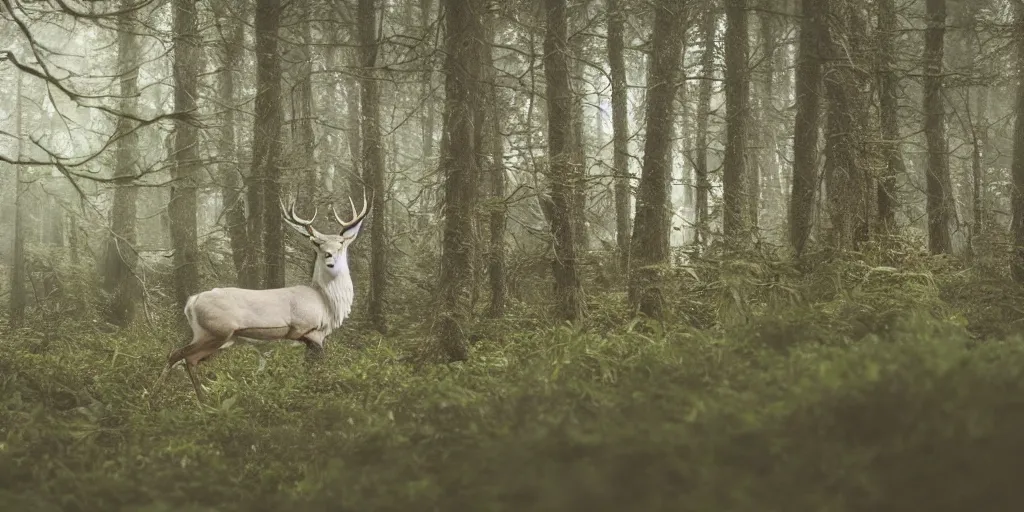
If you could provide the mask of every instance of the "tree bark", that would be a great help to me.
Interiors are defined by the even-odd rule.
[[[949,199],[953,193],[949,168],[947,143],[945,137],[945,110],[943,98],[943,58],[946,12],[945,0],[926,0],[926,10],[927,22],[925,32],[924,71],[924,128],[928,150],[928,160],[926,180],[929,242],[929,251],[933,254],[943,254],[952,252],[952,244],[950,231],[953,206]]]
[[[261,214],[264,272],[263,286],[267,288],[278,288],[285,286],[285,260],[283,227],[278,205],[282,200],[280,193],[280,171],[281,130],[283,119],[283,111],[281,103],[281,66],[278,51],[278,35],[280,23],[281,5],[280,0],[257,0],[255,16],[257,87],[254,103],[255,113],[253,139],[252,175],[258,180],[262,193],[256,204],[250,203],[250,213],[259,206]]]
[[[898,22],[894,0],[879,0],[878,6],[879,98],[879,118],[883,142],[883,149],[886,167],[883,175],[879,181],[877,196],[879,226],[883,234],[891,234],[895,228],[895,215],[898,204],[896,179],[906,172],[901,153],[901,146],[898,119],[898,96],[899,86],[895,71],[895,47],[894,42],[897,35]]]
[[[989,92],[987,86],[981,86],[977,95],[977,104],[975,116],[976,120],[973,132],[972,165],[973,197],[973,233],[975,237],[985,232],[988,225],[985,188],[986,188],[985,171],[986,165],[985,161],[988,150],[988,98]]]
[[[637,205],[630,259],[631,263],[629,298],[631,307],[650,318],[663,319],[662,276],[659,268],[670,263],[668,220],[668,185],[671,175],[671,160],[675,98],[678,86],[678,74],[682,58],[683,32],[679,27],[684,20],[684,6],[675,0],[660,0],[655,7],[651,69],[647,101],[647,122],[644,158],[637,198]]]
[[[619,0],[607,0],[608,29],[607,49],[609,61],[611,82],[611,99],[613,134],[613,159],[614,193],[616,228],[616,244],[619,255],[620,272],[628,273],[631,234],[630,213],[630,158],[628,145],[629,131],[626,72],[624,54],[624,36],[625,14]]]
[[[569,50],[567,36],[567,0],[545,0],[547,15],[547,26],[544,44],[544,65],[547,89],[549,153],[552,211],[551,228],[554,240],[555,258],[553,268],[559,318],[569,321],[576,321],[584,316],[584,304],[582,284],[579,278],[574,214],[572,96],[568,63]]]
[[[110,232],[105,255],[104,287],[112,296],[107,312],[107,321],[118,326],[127,326],[134,320],[136,304],[141,297],[141,284],[135,273],[137,254],[134,247],[136,243],[137,192],[135,184],[138,135],[134,132],[135,122],[128,118],[120,117],[116,128],[115,163],[114,176],[116,180],[111,218]],[[121,0],[121,8],[127,12],[117,16],[118,42],[119,108],[122,112],[136,113],[139,93],[138,82],[139,52],[135,32],[134,12],[130,12],[131,1]]]
[[[781,203],[779,196],[777,154],[776,143],[777,137],[775,112],[777,55],[780,54],[777,15],[771,10],[772,0],[761,0],[762,9],[759,13],[758,18],[761,50],[760,75],[758,82],[757,101],[759,108],[757,115],[759,128],[755,134],[758,141],[757,162],[754,166],[751,192],[754,197],[753,212],[755,219],[755,226],[761,225],[760,212],[765,212],[773,221]]]
[[[8,323],[11,329],[18,329],[24,325],[27,302],[26,275],[27,271],[25,253],[26,219],[26,211],[25,198],[27,186],[24,177],[24,166],[16,164],[14,181],[15,191],[15,211],[12,267],[10,273],[10,294]],[[17,156],[20,161],[23,155],[23,102],[23,74],[18,72],[16,80],[15,119],[15,132],[17,136]]]
[[[477,148],[474,125],[475,115],[480,107],[480,45],[483,39],[478,0],[444,0],[446,25],[446,104],[444,124],[450,146],[443,152],[445,176],[443,209],[444,225],[440,273],[439,277],[440,309],[438,340],[443,353],[449,361],[467,360],[469,355],[464,327],[472,315],[467,306],[472,271],[472,217],[475,206],[479,171],[476,158]]]
[[[361,93],[364,181],[369,187],[372,194],[371,216],[370,279],[368,290],[368,311],[371,323],[377,331],[383,334],[387,332],[385,301],[387,283],[386,266],[387,250],[386,231],[386,204],[387,194],[384,172],[384,157],[380,123],[380,94],[375,69],[378,50],[375,0],[358,0],[358,34],[361,51],[362,76],[360,80]]]
[[[303,61],[299,64],[297,93],[298,99],[298,111],[293,115],[297,128],[296,142],[301,152],[302,177],[298,194],[299,203],[317,207],[324,198],[319,197],[320,182],[315,150],[316,146],[314,123],[316,116],[313,88],[313,42],[309,2],[300,2],[298,6],[301,17],[301,54]]]
[[[702,23],[703,49],[701,59],[701,80],[699,85],[696,124],[696,154],[694,164],[694,171],[696,182],[695,213],[695,243],[701,247],[707,244],[710,233],[709,204],[710,186],[708,163],[709,141],[709,124],[713,83],[716,26],[718,16],[714,9],[706,6]]]
[[[823,34],[819,32],[824,19],[821,2],[814,0],[803,0],[795,81],[796,113],[794,132],[794,158],[789,218],[790,242],[797,255],[802,254],[810,237],[818,178],[817,160],[818,156],[822,75],[821,70],[822,50],[821,46]]]
[[[750,98],[750,75],[747,65],[749,47],[747,0],[726,0],[725,80],[729,85],[726,89],[726,142],[723,177],[723,235],[735,247],[746,247],[752,234],[753,224],[749,205],[752,200],[748,183],[750,178],[745,156],[748,139],[749,104]]]
[[[244,24],[236,17],[240,15],[236,8],[233,16],[225,11],[220,3],[215,4],[220,7],[216,15],[224,38],[221,42],[221,60],[218,75],[218,95],[222,106],[220,133],[218,144],[218,154],[220,162],[218,168],[222,184],[222,198],[233,262],[237,277],[236,282],[238,286],[244,287],[249,283],[245,276],[246,270],[245,262],[248,238],[244,199],[242,192],[242,177],[239,170],[235,125],[235,67],[241,61],[244,48]]]
[[[196,3],[189,0],[175,0],[173,5],[174,15],[173,25],[174,55],[173,70],[175,87],[174,92],[175,112],[189,113],[190,119],[175,120],[174,137],[174,156],[173,179],[168,210],[169,210],[174,270],[175,297],[179,307],[183,307],[188,297],[199,291],[199,281],[197,227],[197,185],[199,166],[198,129],[193,120],[197,113],[198,84],[200,73],[200,40],[197,27]]]
[[[1011,235],[1013,245],[1010,264],[1011,275],[1016,283],[1024,283],[1024,8],[1018,5],[1015,12],[1014,35],[1017,54],[1017,71],[1018,85],[1015,112],[1013,157],[1011,170],[1013,183],[1011,199],[1012,215]]]
[[[589,235],[586,218],[587,188],[587,161],[585,136],[584,87],[586,82],[584,74],[585,64],[585,36],[584,31],[589,0],[585,0],[576,4],[572,18],[574,36],[569,39],[570,54],[574,57],[571,61],[571,81],[573,93],[572,112],[572,145],[573,163],[572,167],[573,177],[573,218],[575,229],[574,238],[577,245],[578,254],[583,255],[589,248]]]
[[[506,191],[506,181],[504,161],[504,143],[501,131],[501,117],[502,111],[496,79],[497,75],[493,60],[493,52],[499,20],[498,16],[488,16],[485,27],[487,44],[484,64],[488,87],[487,110],[488,116],[487,133],[484,150],[489,154],[489,192],[491,203],[488,215],[490,242],[488,252],[488,276],[490,288],[490,302],[488,314],[492,319],[504,316],[507,294],[505,272],[505,237],[507,216]]]
[[[865,134],[861,116],[867,106],[860,87],[860,75],[862,42],[859,38],[858,5],[846,0],[834,0],[828,3],[828,68],[824,76],[825,93],[828,100],[825,172],[832,245],[835,250],[855,250],[868,223],[866,196],[867,184],[866,163],[861,154]]]

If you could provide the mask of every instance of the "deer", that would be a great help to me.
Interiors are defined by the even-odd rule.
[[[285,224],[308,239],[317,253],[310,284],[271,289],[215,288],[192,295],[185,301],[184,315],[192,331],[192,342],[169,353],[164,369],[154,386],[154,391],[174,366],[183,362],[200,404],[205,400],[196,370],[197,365],[238,342],[249,344],[282,340],[304,343],[309,348],[322,351],[325,338],[334,330],[339,328],[350,313],[354,298],[354,288],[347,261],[349,245],[356,239],[369,207],[364,189],[362,210],[358,213],[350,196],[353,218],[344,222],[331,205],[331,212],[341,228],[338,235],[324,234],[312,226],[318,211],[307,221],[296,214],[294,198],[286,210],[283,202],[279,203]]]

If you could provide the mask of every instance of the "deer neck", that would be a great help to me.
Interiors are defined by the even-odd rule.
[[[344,248],[336,261],[336,268],[328,269],[321,258],[317,258],[313,273],[311,286],[319,291],[327,304],[328,332],[338,328],[350,313],[354,297],[354,290],[347,261],[347,248]],[[337,271],[333,273],[329,271]]]

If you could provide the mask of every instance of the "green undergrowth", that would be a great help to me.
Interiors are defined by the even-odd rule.
[[[154,396],[151,388],[170,345],[180,343],[167,327],[142,326],[114,334],[88,323],[45,333],[28,329],[4,335],[0,347],[0,510],[176,511],[181,510],[528,510],[817,511],[1014,510],[1024,503],[1024,489],[1017,485],[1024,468],[1024,343],[1012,328],[978,330],[977,323],[991,320],[954,277],[943,281],[927,271],[904,271],[860,264],[838,264],[784,285],[751,271],[748,282],[728,281],[694,271],[692,291],[717,308],[701,313],[710,325],[614,321],[621,313],[591,296],[593,323],[579,328],[541,327],[525,316],[481,326],[470,362],[440,365],[409,356],[433,341],[412,331],[385,338],[348,328],[332,336],[326,360],[306,370],[301,347],[280,346],[262,353],[249,347],[235,347],[204,366],[209,405],[198,408],[183,370],[174,371]],[[737,296],[743,307],[720,314]],[[974,293],[992,297],[995,287]]]

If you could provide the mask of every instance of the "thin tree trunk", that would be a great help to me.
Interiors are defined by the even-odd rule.
[[[555,258],[553,268],[559,316],[562,320],[575,321],[584,316],[584,305],[582,284],[579,278],[574,214],[573,157],[572,95],[568,62],[569,50],[567,36],[567,0],[545,0],[547,15],[547,26],[544,44],[544,65],[547,89],[549,153],[552,209],[551,229],[554,239]]]
[[[670,263],[668,239],[670,235],[666,218],[669,214],[666,182],[671,178],[671,160],[675,98],[677,93],[679,68],[682,60],[683,32],[680,28],[685,10],[676,0],[660,0],[655,6],[655,10],[650,81],[648,89],[646,121],[647,125],[643,166],[637,197],[637,206],[630,260],[629,299],[631,307],[650,318],[663,319],[662,274],[659,267]]]
[[[758,94],[760,129],[756,131],[760,147],[757,153],[757,171],[752,192],[755,196],[755,217],[759,223],[759,210],[765,212],[773,220],[781,202],[778,197],[778,179],[775,119],[776,73],[777,54],[780,53],[776,14],[770,11],[771,2],[762,0],[762,6],[768,8],[760,12],[758,18],[759,22],[762,66]],[[760,198],[763,193],[763,205]]]
[[[1013,183],[1011,199],[1012,215],[1011,235],[1013,245],[1010,264],[1011,273],[1015,282],[1024,284],[1024,7],[1017,5],[1015,15],[1014,32],[1017,54],[1016,68],[1018,84],[1015,113],[1013,158],[1012,163],[1012,177]]]
[[[630,218],[630,180],[628,139],[629,133],[626,73],[624,54],[624,32],[625,14],[619,0],[607,0],[608,24],[608,37],[607,44],[611,81],[611,99],[613,134],[613,164],[616,229],[616,244],[619,255],[620,270],[625,274],[628,270],[631,231]]]
[[[505,237],[507,213],[506,198],[506,182],[504,162],[504,149],[501,131],[501,107],[496,79],[496,71],[493,60],[493,51],[499,18],[495,16],[489,16],[485,26],[487,44],[484,64],[487,77],[488,91],[487,111],[488,115],[487,137],[484,141],[489,158],[489,193],[492,204],[489,209],[489,226],[490,242],[488,252],[488,275],[490,287],[490,302],[488,315],[493,318],[504,317],[507,293],[505,275]]]
[[[866,107],[859,86],[859,57],[862,50],[857,32],[858,28],[857,5],[845,0],[834,0],[829,3],[828,57],[829,67],[824,76],[824,84],[828,105],[825,173],[832,246],[838,250],[856,250],[860,232],[867,223],[864,191],[867,185],[867,179],[861,154],[864,132],[860,117]]]
[[[879,181],[877,197],[879,223],[883,234],[891,234],[895,228],[895,213],[898,206],[896,184],[897,177],[905,173],[905,166],[902,158],[898,119],[898,93],[899,85],[894,68],[895,60],[895,50],[894,41],[897,34],[898,23],[895,5],[895,0],[879,0],[878,8],[879,64],[879,112],[883,143],[883,149],[886,165],[884,174]]]
[[[117,121],[114,177],[118,179],[114,193],[110,232],[105,254],[104,289],[113,296],[107,312],[107,318],[110,323],[121,326],[129,325],[135,318],[135,306],[141,295],[141,284],[135,274],[137,255],[135,251],[136,235],[137,189],[133,180],[136,176],[135,165],[138,138],[134,130],[135,122],[124,116]],[[118,43],[119,107],[122,112],[134,113],[137,109],[139,91],[138,84],[138,45],[135,35],[134,13],[127,12],[118,16]],[[122,0],[121,8],[130,12],[131,1]]]
[[[749,48],[747,0],[726,0],[725,80],[730,86],[726,88],[726,124],[727,130],[723,177],[723,235],[736,247],[746,247],[752,232],[753,225],[748,204],[754,199],[749,197],[750,189],[748,185],[751,173],[747,167],[745,155],[748,139],[749,100],[750,78],[747,63]]]
[[[221,116],[220,137],[218,142],[219,172],[221,176],[223,205],[226,215],[227,229],[238,286],[245,286],[251,283],[245,277],[246,270],[245,262],[247,247],[247,230],[244,199],[241,192],[242,186],[242,177],[239,170],[235,126],[235,68],[242,58],[244,38],[244,24],[235,17],[239,15],[237,8],[233,16],[221,10],[217,14],[217,20],[226,39],[222,41],[220,68],[218,74],[218,93],[223,110]]]
[[[570,51],[573,58],[571,62],[571,82],[574,93],[572,106],[573,198],[573,207],[574,233],[578,254],[582,256],[589,248],[589,236],[586,219],[587,187],[587,165],[585,133],[584,92],[585,81],[584,70],[585,59],[584,52],[585,35],[580,32],[585,23],[587,4],[590,0],[585,0],[576,6],[572,20],[574,27],[572,32],[577,35],[569,39]]]
[[[177,120],[174,129],[174,152],[173,183],[168,207],[170,220],[174,270],[175,297],[179,307],[183,307],[188,297],[199,291],[199,281],[197,227],[197,185],[199,166],[198,128],[191,121]],[[197,114],[198,85],[200,73],[200,40],[198,34],[196,4],[189,0],[175,0],[173,5],[174,15],[174,97],[175,111]]]
[[[302,179],[298,196],[300,202],[311,206],[318,205],[323,198],[319,197],[317,193],[320,183],[315,153],[316,144],[314,126],[316,116],[312,83],[313,79],[313,42],[309,2],[301,2],[299,5],[301,17],[301,53],[303,60],[300,64],[298,72],[299,83],[297,88],[299,107],[294,120],[298,129],[296,141],[301,150]]]
[[[255,112],[253,142],[252,174],[260,180],[262,192],[260,199],[264,264],[264,277],[263,286],[267,288],[277,288],[285,286],[285,266],[284,235],[281,217],[278,211],[282,199],[280,193],[280,171],[281,130],[283,119],[283,111],[281,103],[281,66],[278,53],[278,37],[281,9],[280,0],[257,0],[255,16],[257,87],[254,103]],[[250,213],[257,205],[250,204]]]
[[[421,155],[424,162],[428,161],[433,157],[435,113],[435,104],[432,93],[433,79],[433,61],[429,60],[424,67],[421,88],[421,94],[423,103],[420,120],[421,136]],[[420,0],[421,31],[425,42],[430,38],[431,12],[433,8],[433,0]]]
[[[713,82],[716,26],[718,16],[714,9],[706,6],[702,23],[703,49],[701,59],[701,78],[698,94],[698,106],[696,122],[696,155],[694,161],[694,171],[696,183],[695,212],[695,243],[702,247],[707,244],[710,235],[709,198],[711,187],[709,177],[708,161],[709,143],[709,124]]]
[[[976,120],[973,135],[972,167],[973,189],[974,227],[973,232],[975,236],[981,235],[986,230],[988,225],[985,188],[985,160],[988,149],[988,86],[980,86],[977,97]]]
[[[385,312],[385,302],[387,282],[386,267],[387,248],[386,233],[386,205],[387,193],[384,174],[384,157],[380,123],[380,94],[375,70],[378,48],[376,29],[376,13],[375,0],[358,0],[358,33],[361,50],[361,92],[364,182],[368,184],[372,193],[370,280],[368,291],[368,310],[371,323],[377,331],[383,334],[387,332]]]
[[[26,193],[27,185],[24,178],[24,165],[15,165],[15,210],[13,246],[13,258],[11,272],[9,311],[9,328],[18,329],[24,325],[27,302],[26,275],[27,271],[25,253],[26,219]],[[23,155],[23,82],[23,74],[18,72],[16,80],[15,119],[15,133],[17,137],[17,159],[21,159]]]
[[[802,254],[810,237],[815,201],[815,192],[818,186],[818,171],[817,167],[821,95],[821,53],[822,35],[819,31],[824,19],[821,2],[814,0],[803,0],[795,83],[796,111],[794,134],[794,157],[791,199],[789,214],[790,242],[797,255]]]
[[[926,0],[927,24],[925,31],[924,74],[924,128],[928,149],[928,161],[926,177],[929,249],[932,254],[943,254],[952,252],[952,244],[950,231],[953,205],[949,201],[952,192],[948,158],[947,143],[945,137],[945,109],[943,99],[943,56],[946,14],[945,0]]]
[[[441,149],[446,172],[443,204],[444,226],[439,284],[440,295],[439,344],[446,358],[451,361],[466,360],[469,355],[464,328],[472,316],[467,305],[472,273],[472,218],[475,207],[478,175],[474,121],[480,105],[480,51],[478,47],[483,40],[478,0],[444,0],[446,31],[446,96],[445,125],[449,146]]]

